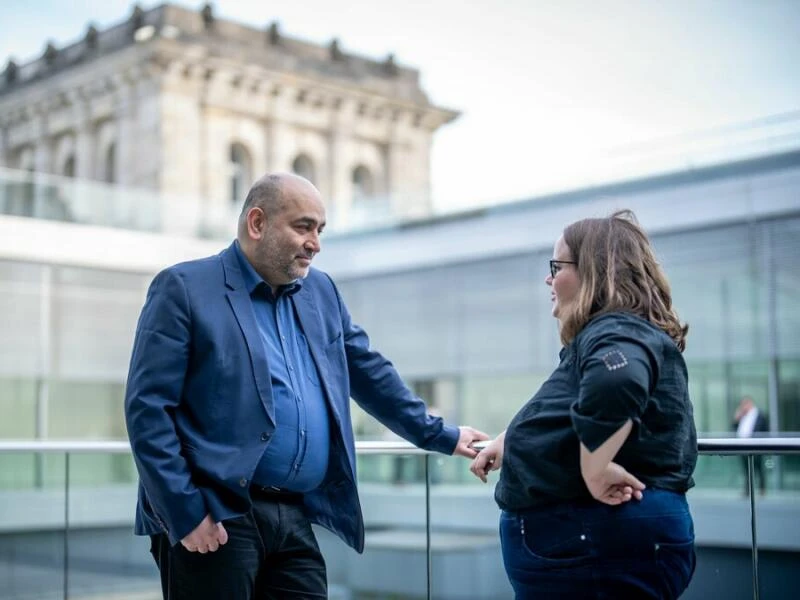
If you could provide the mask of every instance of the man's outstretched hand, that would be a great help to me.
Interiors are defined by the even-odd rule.
[[[475,442],[488,440],[489,436],[485,433],[474,429],[468,426],[459,426],[460,434],[459,439],[453,454],[454,455],[462,456],[467,458],[474,459],[479,452],[471,446]]]

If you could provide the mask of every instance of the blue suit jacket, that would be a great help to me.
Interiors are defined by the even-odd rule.
[[[174,545],[191,532],[209,512],[217,522],[243,514],[251,507],[248,490],[253,473],[276,427],[268,362],[233,246],[218,255],[169,267],[154,278],[139,320],[131,360],[125,398],[126,423],[140,479],[135,529],[140,536],[166,532]],[[318,489],[305,495],[305,509],[310,520],[330,529],[358,551],[363,551],[364,528],[356,486],[355,450],[349,403],[351,396],[370,414],[418,447],[452,454],[458,439],[458,429],[444,424],[440,418],[427,415],[425,404],[411,393],[389,361],[370,348],[367,334],[353,323],[335,285],[327,274],[311,269],[299,292],[291,297],[325,391],[331,423],[330,461],[325,479]]]

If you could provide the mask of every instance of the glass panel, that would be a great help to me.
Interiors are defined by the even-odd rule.
[[[781,360],[778,365],[778,400],[781,429],[799,435],[800,427],[800,360]],[[779,457],[777,473],[777,484],[780,488],[795,491],[800,491],[800,455],[788,455]]]
[[[797,487],[780,489],[778,477],[781,466],[787,460],[798,456],[786,456],[767,455],[754,458],[754,482],[757,530],[759,583],[760,597],[765,599],[776,598],[800,598],[800,580],[797,576],[800,530],[800,493]],[[760,477],[762,471],[764,476],[764,487],[762,488]]]
[[[69,514],[69,555],[68,586],[70,598],[160,598],[160,580],[157,569],[149,551],[150,538],[133,535],[132,530],[137,491],[135,472],[132,457],[128,454],[70,454]],[[108,476],[116,471],[119,476],[115,479]]]
[[[796,218],[770,223],[772,254],[770,268],[773,274],[776,321],[775,333],[779,356],[797,356],[800,351],[800,301],[800,262],[796,259],[800,253],[800,219]],[[795,427],[794,432],[800,429]]]
[[[752,571],[750,501],[747,491],[747,458],[743,456],[701,456],[706,468],[695,473],[697,486],[688,494],[695,522],[698,558],[697,570],[685,598],[703,598],[710,594],[724,598],[752,597]],[[775,491],[775,467],[784,457],[764,456],[754,458],[754,479],[759,567],[759,580],[761,597],[791,598],[800,594],[800,583],[791,573],[794,567],[789,567],[798,549],[798,500],[796,492]],[[704,473],[724,472],[728,475],[727,489],[716,484],[719,478],[705,477]]]
[[[485,431],[491,436],[495,436],[504,431],[510,421],[519,410],[535,393],[551,373],[551,370],[521,374],[511,374],[499,376],[471,377],[464,377],[462,381],[461,396],[461,420],[465,423]]]
[[[477,486],[437,484],[432,487],[433,598],[501,599],[513,597],[503,567],[498,532],[499,510],[492,495],[499,474],[491,473],[488,484]],[[696,472],[697,485],[688,495],[695,524],[698,561],[694,578],[682,598],[699,600],[710,596],[720,598],[752,598],[752,567],[750,501],[744,494],[744,457],[702,456],[707,468]],[[800,536],[798,520],[800,504],[795,493],[774,490],[774,467],[778,457],[763,457],[766,491],[762,496],[759,478],[755,480],[759,552],[760,588],[762,598],[800,598],[800,582],[794,575]],[[456,458],[446,458],[459,469],[467,469],[467,462]]]
[[[499,509],[494,500],[493,492],[498,479],[498,472],[490,473],[488,484],[484,484],[468,471],[470,462],[463,458],[431,455],[431,477],[433,484],[431,493],[432,597],[436,599],[511,600],[514,596],[504,570],[498,530]],[[469,484],[451,485],[452,473],[460,473]]]
[[[65,458],[63,454],[4,453],[0,453],[0,472],[3,482],[0,488],[0,596],[3,600],[62,599],[64,595],[65,539]]]
[[[47,304],[43,282],[46,276],[45,268],[38,265],[0,260],[0,375],[7,377],[34,377],[42,375],[43,351],[42,343],[43,313]]]
[[[30,439],[35,437],[35,408],[37,391],[38,387],[36,381],[28,378],[18,377],[0,377],[0,416],[0,439]]]
[[[54,380],[49,385],[50,398],[48,408],[48,425],[49,437],[53,439],[82,439],[123,440],[127,439],[123,410],[124,385],[120,383],[89,382]]]
[[[123,382],[126,376],[136,323],[145,295],[145,289],[151,277],[143,275],[74,268],[57,268],[54,285],[53,312],[53,371],[56,376],[65,379],[85,379]]]
[[[425,597],[427,568],[425,522],[425,480],[411,480],[396,484],[374,479],[370,481],[359,480],[359,492],[365,523],[365,552],[360,555],[346,548],[342,541],[325,529],[314,528],[326,562],[331,599],[346,599],[351,600],[380,598],[405,599]],[[401,458],[408,473],[424,473],[424,456],[405,457],[360,455],[358,459],[360,472],[376,458],[390,459]],[[392,470],[385,467],[398,463],[392,460],[381,462],[383,478]]]
[[[36,383],[31,379],[0,377],[0,415],[4,415],[0,422],[0,439],[33,439],[36,433]],[[15,490],[34,487],[41,477],[44,467],[44,458],[30,454],[5,453],[0,455],[0,494],[7,489]]]

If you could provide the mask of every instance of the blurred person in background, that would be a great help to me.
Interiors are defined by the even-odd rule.
[[[160,570],[163,596],[169,600],[307,598],[327,598],[326,566],[310,524],[324,525],[361,553],[364,545],[364,527],[356,485],[355,450],[349,403],[351,395],[366,411],[404,438],[421,448],[473,458],[477,453],[470,444],[488,437],[468,427],[455,428],[428,414],[424,403],[408,389],[390,362],[371,347],[366,333],[353,323],[334,283],[326,273],[310,268],[325,224],[325,210],[317,189],[308,180],[289,174],[264,175],[249,191],[239,219],[237,240],[218,255],[176,265],[161,271],[152,282],[138,324],[127,383],[125,403],[126,424],[140,478],[135,533],[151,536],[151,551]]]
[[[510,422],[508,428],[479,453],[469,469],[485,482],[490,471],[502,468],[494,496],[501,510],[500,531],[504,563],[517,598],[676,598],[686,589],[695,569],[694,529],[685,494],[694,483],[692,477],[697,458],[696,434],[683,355],[689,326],[682,324],[673,308],[669,285],[645,234],[630,211],[619,211],[606,218],[580,220],[568,226],[557,240],[545,283],[551,288],[552,315],[558,320],[562,345],[559,366]]]
[[[738,438],[752,438],[769,431],[768,420],[755,404],[751,396],[743,396],[734,415],[733,428]],[[758,480],[760,495],[766,494],[766,481],[763,460],[763,456],[756,454],[753,458],[754,475]],[[744,495],[749,497],[748,470],[748,456],[741,456],[744,473]]]

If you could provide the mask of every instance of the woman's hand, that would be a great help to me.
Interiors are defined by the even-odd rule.
[[[470,465],[470,471],[477,477],[486,483],[489,472],[500,469],[502,461],[504,445],[505,431],[494,440],[487,445],[477,456]]]
[[[591,495],[597,500],[609,505],[618,505],[633,499],[641,500],[643,491],[646,486],[621,466],[611,461],[603,470],[593,477],[584,476],[584,480]]]

